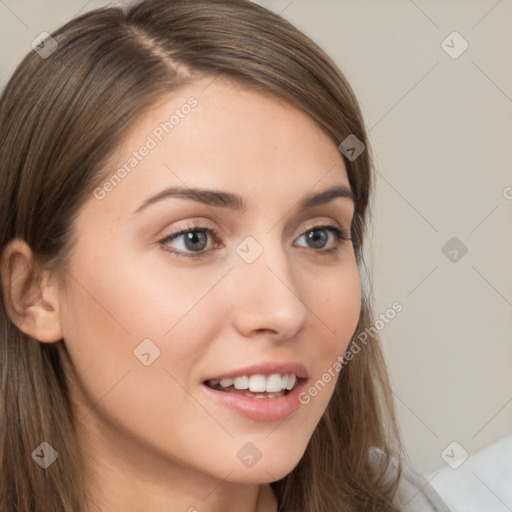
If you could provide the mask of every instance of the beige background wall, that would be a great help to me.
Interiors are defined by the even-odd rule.
[[[375,155],[376,185],[372,247],[376,314],[383,313],[397,300],[404,308],[381,332],[392,379],[400,421],[409,454],[417,470],[428,471],[444,465],[441,453],[454,440],[469,453],[512,431],[512,35],[512,1],[344,0],[260,0],[262,4],[285,16],[319,43],[342,68],[360,98]],[[43,31],[50,32],[78,13],[110,3],[96,0],[48,0],[44,2],[0,0],[0,84],[4,84],[34,39]],[[442,48],[442,42],[455,30],[470,46],[457,57],[465,42],[457,36],[450,36]],[[459,239],[453,247],[441,250],[453,236]],[[461,243],[468,248],[462,258]]]

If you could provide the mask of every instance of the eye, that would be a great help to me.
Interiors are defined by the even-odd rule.
[[[309,229],[300,236],[299,239],[304,237],[309,246],[314,249],[323,249],[320,251],[315,252],[330,253],[339,250],[342,241],[351,241],[350,234],[345,230],[333,225],[321,225]],[[334,242],[334,246],[330,247],[326,249],[325,247],[328,243],[330,238]]]
[[[214,229],[203,227],[189,227],[187,226],[170,235],[159,242],[165,250],[180,257],[196,258],[206,256],[209,251],[204,251],[208,244],[208,235],[216,240],[218,239],[218,234]],[[181,247],[177,250],[169,248],[170,242],[174,241],[177,240],[181,242]],[[188,251],[196,254],[187,254]],[[216,242],[215,247],[220,246]]]
[[[217,231],[213,229],[204,227],[195,227],[185,226],[185,227],[161,240],[159,242],[163,249],[179,257],[196,258],[207,256],[212,250],[205,250],[208,246],[208,242],[210,237],[215,241],[213,245],[215,249],[221,247]],[[299,239],[304,238],[311,249],[318,253],[331,253],[339,250],[342,242],[351,240],[349,232],[333,225],[321,225],[309,229],[302,234]],[[177,250],[171,247],[171,242],[174,243],[173,247],[180,246]],[[331,247],[325,248],[330,242]]]

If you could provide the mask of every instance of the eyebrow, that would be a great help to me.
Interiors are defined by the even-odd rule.
[[[247,205],[243,197],[238,194],[216,190],[206,189],[194,187],[190,188],[174,187],[170,187],[147,199],[134,213],[139,212],[150,205],[165,199],[176,197],[181,198],[188,199],[211,206],[225,208],[243,212],[247,210]],[[349,199],[355,204],[356,197],[354,192],[350,188],[343,184],[339,184],[318,193],[310,194],[303,197],[300,201],[297,207],[299,211],[325,204],[339,197]]]

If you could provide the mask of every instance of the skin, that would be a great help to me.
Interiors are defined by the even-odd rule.
[[[90,469],[88,479],[91,501],[104,512],[123,511],[276,512],[276,501],[267,483],[282,478],[296,466],[333,393],[335,379],[283,421],[253,421],[206,398],[201,383],[211,376],[264,361],[299,361],[308,368],[308,388],[343,354],[357,325],[361,300],[359,276],[351,240],[338,242],[328,230],[326,248],[338,247],[331,255],[309,244],[305,235],[314,227],[330,224],[349,230],[355,207],[349,198],[339,198],[299,213],[295,206],[304,195],[339,184],[350,185],[338,147],[306,114],[275,98],[219,78],[215,81],[199,79],[170,94],[135,124],[112,158],[111,173],[124,164],[160,123],[193,96],[199,103],[127,176],[100,200],[91,196],[76,220],[77,241],[67,273],[70,281],[66,289],[53,275],[43,274],[43,287],[10,287],[11,314],[20,328],[42,342],[65,341],[63,355],[80,429],[79,437]],[[187,185],[239,193],[249,205],[245,212],[201,204],[190,199],[168,198],[133,213],[150,197],[168,187]],[[191,223],[194,228],[214,228],[219,240],[208,235],[206,257],[195,259],[168,253],[160,241]],[[3,267],[22,273],[31,263],[30,250],[19,240],[7,249]],[[248,264],[234,250],[248,236],[252,236],[264,250],[254,262]],[[160,349],[160,356],[145,367],[133,352],[147,337]],[[236,454],[249,441],[263,454],[253,467],[245,467]],[[166,242],[165,246],[191,254],[183,237]]]

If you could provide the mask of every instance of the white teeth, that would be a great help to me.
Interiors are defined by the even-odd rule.
[[[273,374],[268,377],[260,374],[249,376],[241,376],[234,378],[226,378],[219,380],[211,380],[207,383],[212,387],[220,386],[222,388],[227,388],[232,386],[239,390],[249,390],[254,393],[278,393],[285,390],[292,390],[295,386],[297,379],[294,374],[286,374],[282,375],[278,374]]]
[[[293,389],[294,385],[295,387],[296,380],[296,376],[292,374],[288,375],[288,381],[286,385],[286,389],[289,390]]]
[[[242,390],[249,389],[249,377],[247,376],[241,376],[243,377],[238,377],[234,379],[234,387],[237,389]]]
[[[254,375],[250,376],[249,381],[249,388],[251,392],[265,392],[266,390],[266,380],[265,376],[257,374],[258,375]]]
[[[282,380],[280,375],[278,374],[272,374],[267,378],[266,387],[266,391],[269,393],[278,392],[282,390]]]

